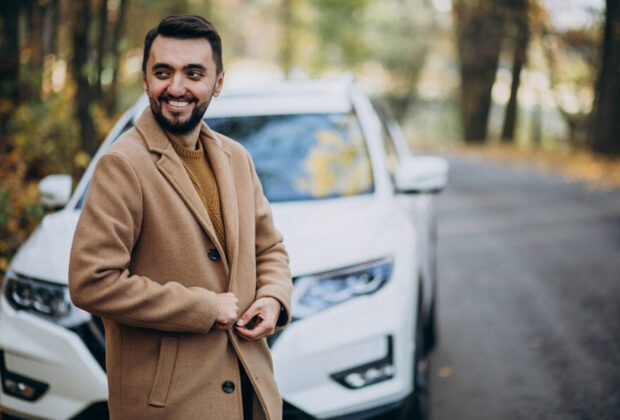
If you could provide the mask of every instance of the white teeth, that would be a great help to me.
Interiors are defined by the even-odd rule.
[[[182,107],[188,105],[189,102],[171,101],[169,101],[169,104],[176,107]]]

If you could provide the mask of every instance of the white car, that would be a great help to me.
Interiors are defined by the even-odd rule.
[[[270,339],[275,374],[284,402],[284,419],[365,418],[400,410],[404,418],[426,418],[428,406],[427,355],[435,340],[435,234],[432,197],[447,184],[447,162],[439,157],[411,156],[397,125],[352,80],[289,82],[254,90],[226,91],[212,102],[204,118],[211,127],[241,142],[251,153],[289,254],[294,281],[291,326]],[[107,418],[107,389],[104,352],[105,337],[101,320],[71,305],[67,288],[68,261],[73,233],[96,160],[149,104],[144,96],[117,122],[72,195],[70,177],[56,174],[40,181],[42,203],[61,210],[46,217],[15,256],[4,279],[0,308],[0,361],[2,418]]]

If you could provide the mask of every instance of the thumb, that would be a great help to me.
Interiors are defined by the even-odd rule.
[[[244,313],[239,319],[237,322],[237,326],[243,327],[247,323],[259,312],[255,301]]]

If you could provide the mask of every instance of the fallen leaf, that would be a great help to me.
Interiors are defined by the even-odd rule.
[[[449,366],[444,366],[440,368],[438,372],[438,376],[441,378],[447,378],[451,376],[452,376],[452,368]]]

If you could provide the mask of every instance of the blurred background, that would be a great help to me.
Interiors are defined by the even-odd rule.
[[[198,14],[211,20],[222,34],[227,87],[250,86],[283,79],[336,78],[350,72],[373,95],[389,105],[414,152],[441,154],[450,160],[452,176],[448,190],[438,199],[439,237],[439,312],[440,344],[432,359],[431,393],[433,418],[618,418],[620,414],[620,305],[620,53],[620,1],[609,0],[1,0],[0,5],[0,275],[19,246],[46,214],[38,201],[37,182],[50,173],[69,173],[77,181],[115,120],[142,94],[141,77],[142,44],[145,33],[169,14]]]
[[[337,77],[349,71],[374,95],[386,99],[413,148],[465,148],[477,152],[489,149],[499,158],[510,156],[545,156],[555,165],[577,167],[577,176],[620,182],[617,160],[606,158],[620,154],[618,131],[620,93],[618,85],[619,17],[617,1],[587,0],[120,0],[2,0],[0,12],[0,270],[4,270],[11,255],[44,214],[36,201],[36,181],[49,173],[70,173],[77,179],[115,120],[141,94],[140,71],[143,35],[165,15],[186,13],[204,15],[218,27],[223,39],[227,86],[245,86],[282,78]]]

